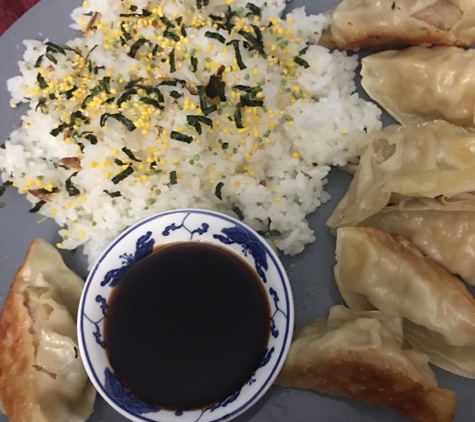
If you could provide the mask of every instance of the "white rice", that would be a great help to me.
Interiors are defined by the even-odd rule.
[[[296,9],[282,20],[276,17],[284,10],[284,1],[254,1],[255,6],[263,8],[261,18],[255,17],[247,6],[248,0],[212,0],[199,12],[195,0],[134,1],[91,0],[73,12],[74,28],[85,30],[94,12],[101,13],[94,24],[99,28],[67,43],[77,51],[56,52],[40,41],[25,41],[24,61],[19,63],[21,75],[8,81],[13,106],[21,102],[29,103],[21,128],[13,132],[0,151],[0,169],[3,182],[10,181],[34,204],[44,199],[39,215],[53,218],[62,228],[63,242],[57,246],[71,250],[83,244],[91,264],[115,236],[137,221],[165,210],[190,207],[218,210],[235,217],[242,213],[245,223],[264,233],[277,248],[287,254],[297,254],[316,238],[305,217],[331,198],[323,189],[331,165],[343,165],[357,156],[359,141],[366,132],[380,128],[380,112],[377,107],[358,98],[353,80],[358,58],[315,45],[330,19],[324,15],[306,15],[304,8]],[[201,122],[201,134],[187,124],[186,115],[198,115],[200,102],[195,88],[206,85],[221,65],[225,66],[224,76],[226,98],[210,116],[213,127]],[[189,88],[160,86],[164,99],[163,110],[139,102],[142,97],[158,98],[139,89],[119,108],[116,103],[127,83],[139,78],[140,84],[156,86],[168,78],[185,80]],[[77,118],[76,126],[54,136],[50,133],[79,109],[85,98],[105,78],[110,78],[110,88],[97,94],[82,111],[87,122]],[[235,117],[236,106],[245,92],[231,88],[236,85],[261,86],[263,92],[252,97],[265,105],[242,108],[243,129],[239,130]],[[241,28],[257,38],[252,23],[261,29],[267,60],[255,50],[248,50],[236,30]],[[210,15],[223,16],[229,6],[239,14],[232,33],[212,26]],[[206,32],[218,32],[226,41],[237,40],[245,69],[239,69],[233,46],[206,36]],[[112,117],[100,122],[103,113],[120,113],[134,123],[136,129],[131,131]],[[174,23],[179,43],[164,37],[162,15]],[[139,35],[151,40],[133,58],[127,54]],[[123,36],[120,22],[127,22],[133,38],[123,47],[113,40]],[[74,170],[59,165],[66,156],[80,159],[81,169],[73,176]],[[193,138],[189,144],[171,138],[172,130]],[[134,172],[116,184],[112,179],[129,166]],[[120,18],[119,14],[142,14],[142,8],[153,12],[152,16]],[[62,99],[59,95],[82,83],[83,87],[71,93],[72,99]],[[174,47],[176,72],[171,73],[170,52]],[[194,73],[190,55],[193,51],[198,64]],[[186,29],[186,37],[178,30],[180,17]],[[48,87],[40,89],[39,71]],[[92,144],[85,131],[97,137],[97,143]],[[38,68],[34,67],[39,57],[47,53],[54,61],[44,55]],[[139,161],[134,161],[123,151],[124,146]],[[151,57],[155,44],[164,48]],[[171,97],[172,90],[183,96],[177,99]],[[99,104],[114,96],[112,104]],[[93,73],[85,77],[90,62]],[[106,192],[118,192],[121,196],[112,197]],[[296,65],[295,55],[305,60]],[[34,189],[47,189],[40,195]],[[59,99],[49,99],[54,92]]]

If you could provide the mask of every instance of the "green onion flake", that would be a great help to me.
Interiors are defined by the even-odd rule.
[[[30,213],[37,213],[41,208],[43,206],[46,204],[46,201],[42,200],[38,202],[37,202],[34,207],[29,210]]]
[[[111,181],[115,184],[117,184],[126,178],[134,172],[134,170],[132,166],[130,164],[126,169],[112,178]]]
[[[100,121],[100,126],[103,127],[105,126],[106,122],[109,117],[113,118],[118,121],[122,123],[126,126],[129,131],[134,131],[136,128],[132,121],[127,118],[121,114],[119,113],[112,114],[110,113],[105,113],[101,116]]]
[[[224,36],[216,32],[207,31],[205,34],[205,37],[218,40],[220,42],[224,44],[225,44],[226,40]]]
[[[9,181],[5,181],[0,187],[0,195],[1,197],[9,186],[13,185],[13,182]]]
[[[48,88],[48,85],[46,81],[43,76],[39,73],[37,75],[37,81],[41,89],[45,89]]]
[[[76,196],[80,194],[80,192],[73,184],[71,180],[72,178],[73,177],[77,175],[77,172],[75,172],[67,179],[65,183],[66,189],[70,197],[71,196]]]
[[[305,68],[309,68],[310,67],[309,63],[300,57],[299,56],[295,56],[294,59],[295,63]]]
[[[189,144],[193,141],[193,137],[174,131],[172,131],[170,135],[170,138],[178,141],[184,142]]]
[[[176,171],[171,171],[169,175],[169,185],[172,185],[177,184],[177,175]]]
[[[223,182],[219,182],[216,186],[215,191],[215,196],[219,198],[218,199],[222,200],[222,193],[221,191],[224,184]]]
[[[137,162],[141,162],[141,160],[135,157],[135,156],[132,152],[132,151],[125,147],[123,147],[122,150],[130,159]]]

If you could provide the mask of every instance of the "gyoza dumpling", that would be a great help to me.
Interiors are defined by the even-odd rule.
[[[467,284],[475,285],[475,211],[412,210],[408,211],[396,210],[376,213],[359,224],[366,226],[372,226],[389,233],[396,233],[409,240],[425,254],[446,268],[452,273],[459,275]]]
[[[81,292],[84,284],[80,278],[66,267],[60,255],[53,247],[43,240],[35,239],[30,247],[25,261],[15,277],[5,302],[0,318],[0,409],[7,414],[10,422],[77,422],[86,420],[92,412],[96,393],[87,375],[82,363],[77,342],[76,320]]]
[[[428,356],[415,350],[402,350],[402,320],[398,318],[390,318],[378,312],[353,312],[342,306],[335,306],[330,309],[329,316],[316,319],[300,329],[295,334],[285,363],[275,383],[288,387],[315,390],[322,393],[349,397],[375,405],[388,408],[419,422],[448,422],[453,420],[455,409],[455,392],[438,388],[435,376],[428,364]]]
[[[402,47],[420,44],[470,46],[475,40],[475,4],[467,0],[343,0],[333,11],[331,28],[332,40],[339,48],[357,51],[361,48],[373,48],[377,49]]]
[[[399,122],[403,124],[415,124],[440,119],[462,126],[475,126],[474,116],[475,108],[475,50],[471,49],[466,50],[455,47],[412,47],[405,50],[394,50],[378,53],[367,57],[362,60],[362,85],[370,97],[380,104],[392,116]]]
[[[415,348],[427,354],[433,364],[456,374],[470,378],[475,378],[475,300],[462,282],[433,260],[427,257],[409,241],[398,235],[391,235],[372,227],[346,227],[337,229],[336,265],[334,270],[336,283],[349,308],[356,311],[378,310],[391,317],[404,318],[404,338]]]
[[[455,126],[443,121],[438,121],[416,126],[402,126],[396,125],[388,126],[384,130],[370,132],[362,141],[366,148],[362,154],[356,173],[347,192],[326,223],[332,228],[356,225],[383,209],[420,210],[436,209],[451,210],[475,210],[475,130]]]

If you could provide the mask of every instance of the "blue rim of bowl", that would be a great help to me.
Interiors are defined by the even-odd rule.
[[[119,408],[124,412],[144,421],[151,422],[158,422],[158,419],[151,419],[122,408],[110,396],[97,377],[96,372],[91,362],[84,340],[85,337],[83,319],[85,300],[95,274],[101,263],[114,247],[126,236],[141,226],[168,215],[190,212],[196,214],[210,215],[240,226],[252,232],[261,240],[265,247],[277,270],[284,289],[287,307],[287,320],[283,346],[282,347],[277,361],[268,377],[256,393],[237,409],[230,413],[208,422],[220,422],[237,416],[245,411],[258,401],[271,386],[277,375],[284,363],[283,357],[287,355],[290,345],[292,339],[289,331],[293,330],[294,320],[294,310],[293,299],[290,282],[281,262],[274,250],[262,239],[260,235],[251,228],[240,221],[234,218],[218,212],[206,210],[190,209],[184,209],[163,212],[143,220],[128,228],[117,237],[101,255],[94,265],[87,278],[80,302],[78,314],[78,338],[82,359],[87,361],[86,370],[89,376],[93,378],[93,383],[100,393],[102,397],[107,398],[107,401],[115,407]]]

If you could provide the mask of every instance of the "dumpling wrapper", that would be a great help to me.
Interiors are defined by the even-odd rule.
[[[430,362],[446,370],[468,378],[475,378],[475,300],[462,282],[433,260],[427,257],[409,241],[398,235],[391,235],[372,227],[346,227],[337,229],[336,264],[334,270],[336,283],[349,308],[355,311],[378,310],[391,317],[404,318],[404,337],[414,348],[428,354]]]
[[[6,298],[0,318],[0,409],[7,414],[10,422],[77,422],[86,420],[92,412],[96,394],[95,390],[89,380],[79,355],[76,326],[76,320],[80,298],[84,283],[81,278],[66,267],[60,255],[55,248],[42,239],[35,239],[29,248],[25,261],[16,275]]]
[[[368,145],[362,153],[356,173],[347,192],[335,209],[326,223],[331,227],[353,226],[382,210],[394,209],[407,210],[427,210],[431,209],[452,210],[475,210],[475,130],[462,128],[443,121],[437,121],[415,126],[407,126],[391,125],[380,131],[373,131],[364,137],[361,145]]]
[[[394,50],[377,53],[362,59],[361,84],[370,97],[377,102],[395,119],[402,124],[414,124],[441,119],[457,125],[475,127],[475,50],[471,49],[467,50],[455,47],[412,47],[405,50]]]
[[[348,397],[390,409],[419,422],[448,422],[453,420],[455,409],[455,395],[453,391],[438,388],[435,376],[428,364],[428,356],[415,350],[402,350],[402,320],[398,318],[390,318],[379,312],[352,312],[346,307],[337,305],[331,308],[328,317],[321,317],[307,324],[295,333],[286,361],[275,383],[283,386],[304,389],[312,389],[322,393]]]
[[[469,47],[475,40],[475,4],[467,0],[344,0],[332,11],[331,39],[340,49],[357,50],[366,48],[373,49],[396,48],[422,44],[439,45],[452,45]]]
[[[426,255],[448,269],[451,273],[459,275],[464,281],[471,285],[475,285],[475,211],[446,211],[440,210],[408,211],[394,210],[386,212],[380,212],[359,223],[364,226],[372,226],[389,233],[396,233],[408,239]]]

